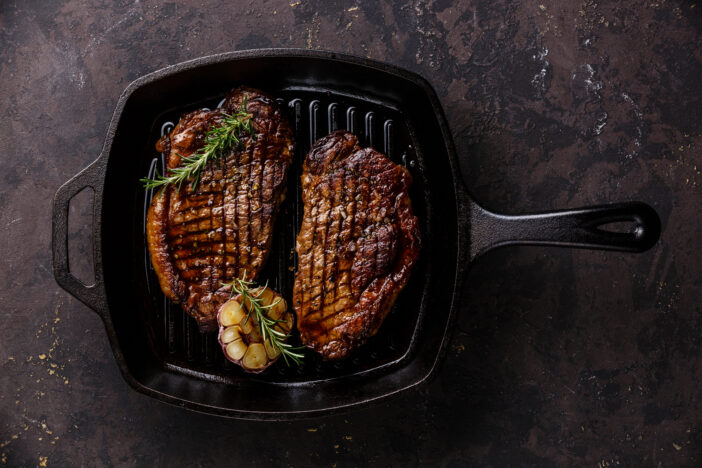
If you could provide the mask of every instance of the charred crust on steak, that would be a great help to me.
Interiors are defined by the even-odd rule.
[[[207,166],[202,172],[200,182],[193,190],[192,182],[182,187],[168,185],[154,197],[147,216],[147,241],[152,262],[164,294],[195,318],[202,332],[217,331],[216,313],[220,306],[229,299],[229,290],[220,285],[246,273],[249,278],[255,279],[265,262],[270,250],[274,220],[284,196],[287,173],[294,151],[293,133],[283,111],[272,97],[253,88],[239,87],[229,92],[221,109],[198,110],[184,114],[173,130],[156,142],[156,149],[166,154],[168,170],[179,166],[182,157],[190,156],[204,145],[207,131],[222,120],[224,113],[234,113],[241,108],[246,98],[246,111],[251,114],[255,136],[241,135],[241,145]]]
[[[407,170],[372,148],[361,148],[356,137],[347,131],[337,131],[317,141],[308,154],[303,166],[302,185],[304,208],[303,223],[297,239],[298,266],[294,283],[293,303],[303,344],[316,350],[326,359],[339,359],[347,356],[377,332],[409,278],[412,266],[417,260],[421,245],[418,221],[412,210],[409,194],[412,178]]]

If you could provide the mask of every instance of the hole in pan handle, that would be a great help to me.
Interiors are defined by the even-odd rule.
[[[103,178],[106,158],[101,157],[59,188],[53,200],[53,214],[52,237],[53,265],[55,279],[60,286],[99,314],[104,318],[107,311],[107,303],[102,274],[101,261],[102,256],[99,250],[100,234],[96,228],[95,220],[99,218],[104,180]],[[72,198],[86,187],[91,187],[94,191],[92,238],[93,242],[94,280],[93,285],[86,285],[70,273],[68,258],[68,226],[69,204]]]
[[[535,214],[507,215],[492,213],[471,200],[470,205],[470,256],[471,260],[494,248],[509,245],[547,245],[633,252],[642,252],[652,247],[657,241],[660,235],[661,225],[658,215],[649,205],[639,202],[629,202],[567,210],[555,211]],[[626,232],[615,232],[604,227],[609,224],[622,222],[631,223]]]

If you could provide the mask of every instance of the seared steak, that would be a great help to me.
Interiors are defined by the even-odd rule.
[[[172,169],[181,165],[181,158],[190,156],[203,146],[207,131],[223,119],[223,112],[230,114],[239,111],[246,96],[248,113],[252,115],[255,139],[248,134],[242,135],[242,146],[233,148],[230,153],[211,163],[200,173],[200,180],[193,191],[193,180],[180,188],[170,184],[154,197],[148,212],[147,239],[152,262],[164,294],[197,320],[201,331],[217,331],[216,310],[229,298],[230,290],[220,285],[246,273],[247,279],[254,279],[264,264],[270,249],[274,219],[284,196],[286,174],[291,162],[294,149],[292,131],[280,108],[270,96],[251,88],[237,88],[230,93],[221,109],[195,111],[184,115],[170,134],[160,139],[156,146],[157,150],[167,153],[167,168]]]
[[[399,293],[408,281],[411,269],[419,254],[420,240],[417,217],[413,214],[408,192],[413,179],[408,171],[372,148],[360,148],[356,137],[345,131],[337,131],[317,141],[311,149],[304,163],[302,179],[304,214],[301,230],[297,238],[298,267],[295,279],[293,301],[303,343],[319,352],[327,359],[343,358],[377,332]]]

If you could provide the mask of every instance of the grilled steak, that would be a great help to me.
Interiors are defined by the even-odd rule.
[[[221,109],[195,111],[184,115],[170,134],[160,139],[156,149],[167,154],[167,168],[172,169],[179,166],[181,158],[189,156],[203,146],[207,131],[223,119],[223,112],[236,113],[247,98],[247,112],[252,115],[255,139],[248,134],[242,135],[242,146],[232,149],[230,153],[211,163],[201,172],[199,182],[193,191],[193,181],[179,189],[173,185],[166,186],[160,195],[155,195],[148,212],[147,239],[152,262],[164,294],[197,320],[201,332],[217,330],[216,314],[220,305],[229,299],[230,290],[220,285],[246,273],[248,279],[254,279],[262,267],[270,250],[274,218],[283,199],[287,171],[291,163],[294,146],[292,132],[280,108],[272,98],[255,89],[239,88],[231,91]]]
[[[295,279],[293,302],[303,343],[321,353],[326,360],[343,358],[377,332],[399,293],[408,281],[411,268],[419,255],[420,241],[418,222],[412,211],[408,192],[412,181],[409,172],[372,148],[361,149],[355,136],[345,131],[337,131],[317,141],[313,146],[304,163],[302,179],[304,214],[301,230],[297,238],[298,267]]]

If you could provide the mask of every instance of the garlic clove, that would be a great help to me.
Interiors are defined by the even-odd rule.
[[[257,327],[257,323],[255,323],[255,320],[253,314],[252,314],[248,316],[248,319],[244,318],[240,323],[243,333],[247,335],[251,334],[255,324]]]
[[[245,317],[246,313],[239,302],[234,300],[229,300],[222,306],[219,312],[219,320],[220,324],[226,327],[234,325],[239,323]]]
[[[293,321],[293,317],[291,313],[286,313],[279,320],[283,320],[275,325],[275,329],[285,334],[289,333],[292,327]]]
[[[259,292],[257,292],[257,297],[261,299],[261,303],[263,306],[267,306],[271,304],[275,299],[276,295],[272,289],[267,287],[266,288]]]
[[[281,296],[273,302],[274,304],[269,311],[269,315],[276,320],[282,318],[287,309],[287,305],[285,300]]]
[[[249,369],[259,369],[263,367],[267,364],[268,360],[267,354],[264,345],[260,343],[252,343],[248,348],[244,357],[242,361],[243,366]]]
[[[265,340],[264,345],[268,358],[272,360],[277,358],[281,353],[281,351],[277,348],[271,345],[270,340]]]
[[[230,343],[226,346],[226,352],[228,357],[236,361],[240,360],[247,352],[248,348],[249,348],[243,340],[237,340]]]
[[[241,339],[241,328],[237,325],[224,329],[220,337],[220,341],[225,344]]]

